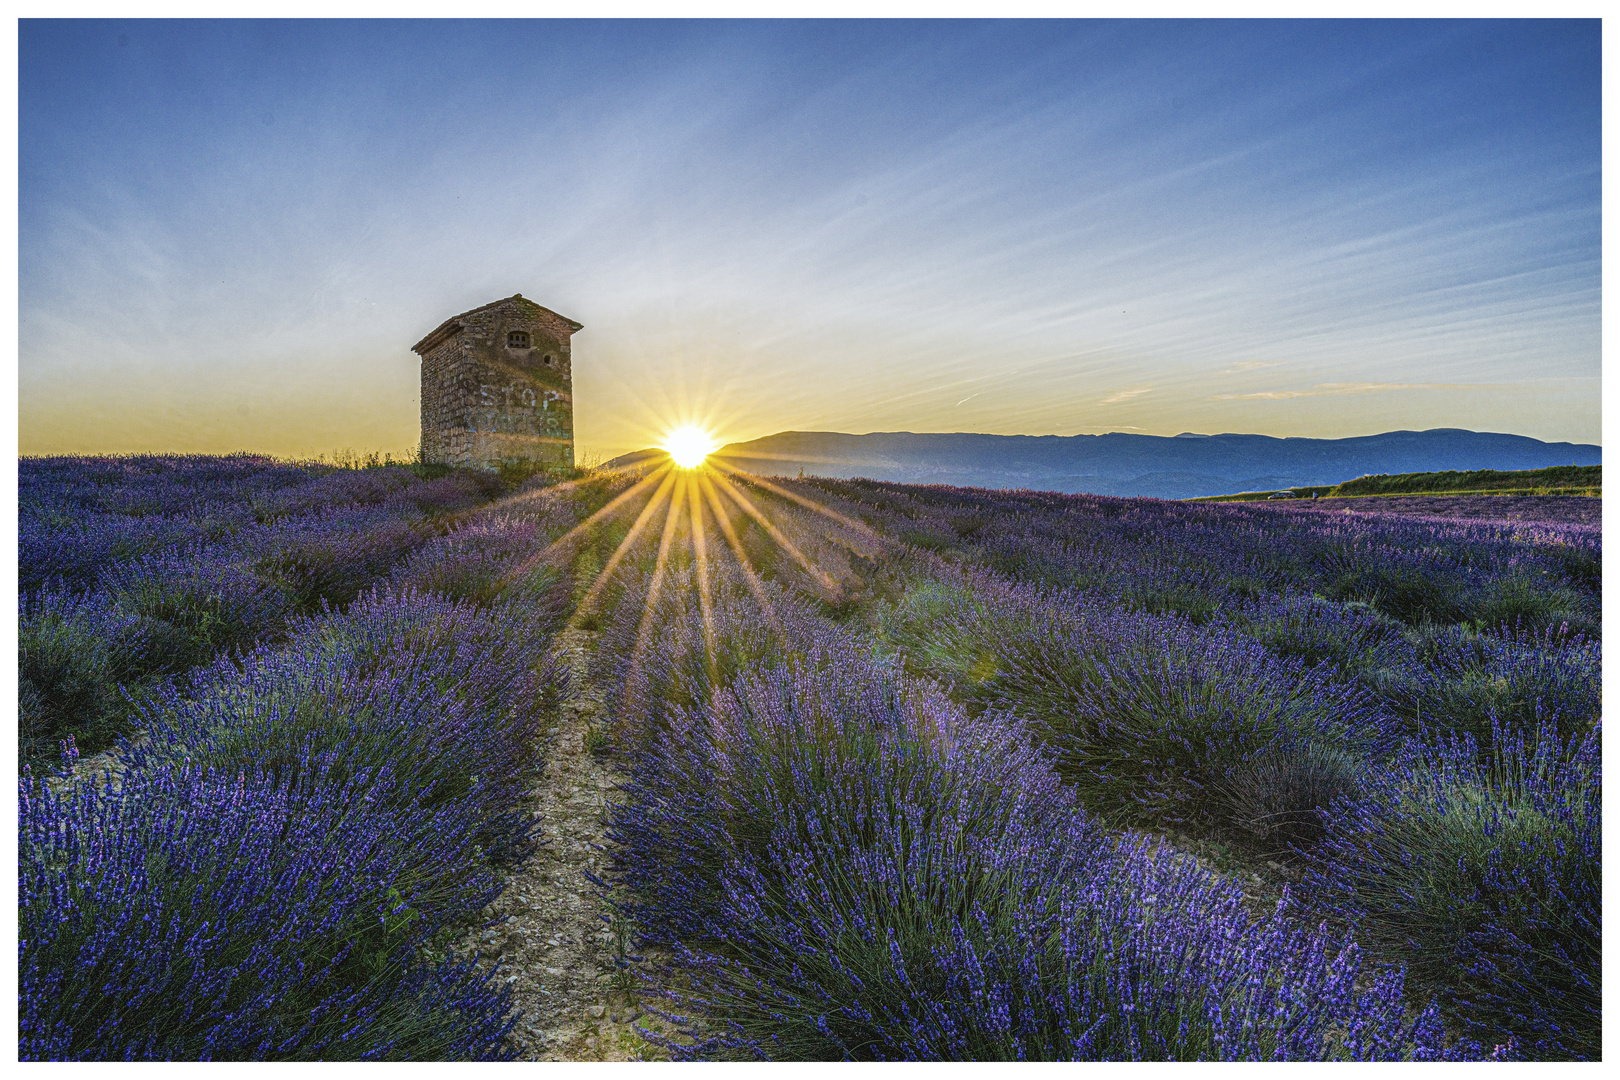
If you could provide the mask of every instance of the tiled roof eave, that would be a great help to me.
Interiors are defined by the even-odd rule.
[[[473,315],[512,301],[519,301],[529,304],[543,312],[563,320],[570,327],[570,334],[584,328],[582,324],[523,297],[519,293],[514,296],[503,298],[467,311],[448,319],[414,346],[412,350],[420,355],[436,346],[451,335],[463,329],[462,321]]]
[[[445,322],[412,347],[412,351],[420,355],[424,355],[447,338],[463,329],[458,316]]]

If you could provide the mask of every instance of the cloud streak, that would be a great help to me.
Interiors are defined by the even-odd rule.
[[[1285,400],[1302,398],[1412,391],[1460,391],[1501,390],[1506,388],[1499,384],[1429,383],[1388,383],[1359,382],[1355,383],[1320,383],[1308,390],[1285,390],[1235,394],[1214,394],[1212,400]]]

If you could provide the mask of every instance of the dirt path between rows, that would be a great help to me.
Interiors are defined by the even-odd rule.
[[[593,752],[589,735],[608,721],[600,689],[593,684],[590,668],[595,658],[595,633],[569,628],[559,635],[558,644],[571,670],[570,692],[559,708],[533,804],[544,845],[513,875],[493,910],[496,923],[463,943],[464,950],[476,943],[484,960],[499,962],[523,1016],[512,1036],[523,1060],[577,1061],[662,1059],[668,1056],[636,1033],[634,1024],[663,1028],[611,979],[619,949],[606,905],[587,873],[601,874],[606,865],[605,817],[623,776],[610,757]]]

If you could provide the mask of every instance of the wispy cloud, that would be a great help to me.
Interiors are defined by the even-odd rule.
[[[1233,363],[1221,371],[1221,374],[1236,374],[1285,365],[1285,361],[1274,361],[1246,360]]]
[[[1284,390],[1236,394],[1213,395],[1213,400],[1284,400],[1297,398],[1365,394],[1401,391],[1445,391],[1503,389],[1499,384],[1411,383],[1386,383],[1357,382],[1353,383],[1320,383],[1308,390]]]
[[[1148,393],[1153,390],[1154,386],[1143,386],[1118,390],[1101,400],[1101,404],[1112,404],[1124,402]]]

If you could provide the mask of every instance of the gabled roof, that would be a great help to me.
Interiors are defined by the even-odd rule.
[[[489,303],[454,316],[447,320],[413,346],[411,350],[423,355],[447,337],[463,328],[462,321],[472,315],[515,301],[561,319],[570,326],[570,332],[582,330],[582,324],[525,298],[520,293]]]

